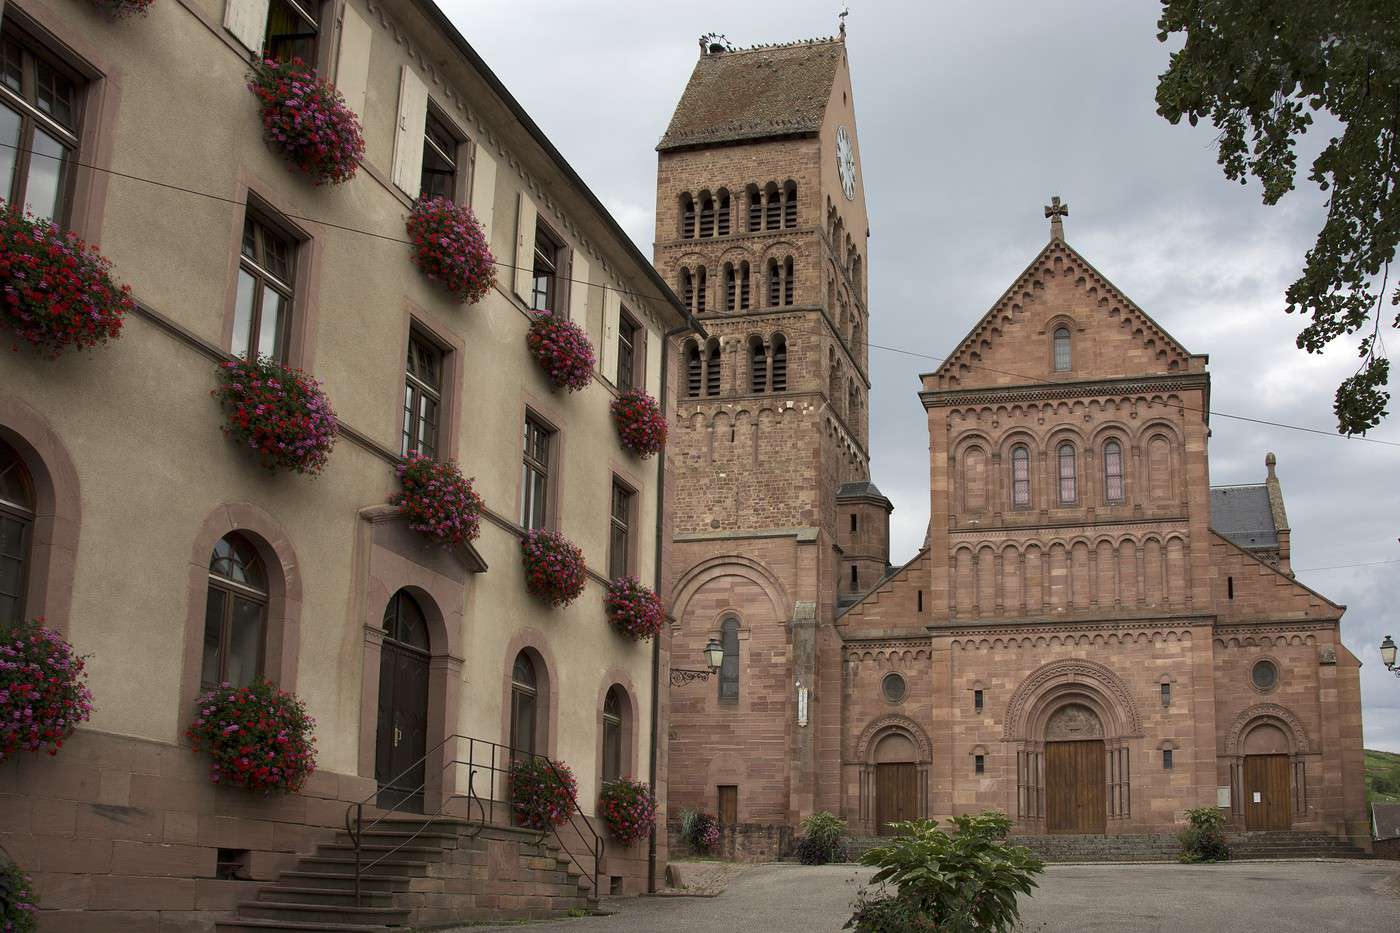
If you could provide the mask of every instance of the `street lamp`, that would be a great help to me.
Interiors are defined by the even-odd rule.
[[[1383,662],[1387,668],[1398,676],[1400,676],[1400,670],[1397,670],[1396,659],[1397,661],[1397,645],[1390,635],[1386,635],[1380,646],[1380,653]]]
[[[670,672],[670,685],[675,686],[682,686],[693,681],[706,681],[720,669],[724,656],[724,649],[718,640],[712,637],[703,650],[709,669],[688,669],[671,667]]]

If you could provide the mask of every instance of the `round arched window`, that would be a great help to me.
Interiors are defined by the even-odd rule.
[[[429,651],[429,641],[426,620],[422,608],[412,595],[401,589],[395,593],[386,607],[383,619],[383,629],[387,637],[399,643],[424,652]]]
[[[262,676],[264,635],[269,594],[266,571],[261,557],[250,541],[235,532],[217,541],[209,562],[205,625],[201,669],[201,684],[204,690],[225,682],[239,687],[246,685]]]
[[[17,622],[24,616],[23,602],[26,560],[28,556],[35,507],[32,481],[18,453],[4,441],[0,439],[0,623]]]
[[[892,672],[885,675],[882,681],[882,691],[886,700],[892,703],[898,703],[903,701],[907,694],[907,684],[905,678],[899,673]]]
[[[1251,675],[1253,684],[1256,688],[1262,691],[1272,690],[1277,684],[1278,678],[1278,667],[1272,660],[1262,659],[1254,664]]]

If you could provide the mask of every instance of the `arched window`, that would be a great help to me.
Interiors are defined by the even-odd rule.
[[[761,338],[755,335],[750,338],[751,392],[755,394],[763,393],[767,390],[768,374],[768,362],[766,352]]]
[[[1073,444],[1065,441],[1058,448],[1059,503],[1063,505],[1072,504],[1077,501],[1076,453]]]
[[[681,200],[681,235],[683,239],[695,238],[696,229],[696,212],[694,200],[689,194],[684,194]]]
[[[221,538],[216,544],[210,557],[201,674],[201,687],[207,689],[226,682],[236,686],[245,686],[261,676],[268,601],[268,586],[265,568],[258,552],[246,538],[234,533]]]
[[[765,230],[780,230],[781,214],[781,195],[775,186],[770,185],[766,200],[765,225]]]
[[[781,285],[780,268],[776,259],[770,259],[767,266],[768,306],[775,307],[779,305],[782,294]]]
[[[790,229],[797,227],[797,183],[789,181],[784,187],[783,224],[784,228]]]
[[[721,190],[718,195],[716,203],[716,236],[728,236],[731,231],[731,208],[729,192]]]
[[[705,377],[705,395],[712,397],[720,395],[721,384],[721,353],[718,339],[710,342]]]
[[[861,285],[861,271],[862,261],[860,256],[857,255],[852,258],[851,265],[851,275],[853,287],[859,292]]]
[[[1069,328],[1062,325],[1054,330],[1054,370],[1059,371],[1069,371],[1072,365],[1071,336]]]
[[[693,279],[690,270],[683,266],[679,271],[679,282],[681,294],[681,299],[686,308],[692,311],[694,310],[694,290]]]
[[[750,308],[750,265],[746,260],[740,263],[739,272],[739,310],[746,310]]]
[[[736,701],[739,696],[739,622],[734,616],[726,616],[721,625],[721,643],[723,650],[723,657],[719,674],[719,700]]]
[[[732,263],[725,263],[723,267],[723,283],[725,295],[725,311],[731,313],[736,310],[737,294],[737,281],[734,267]]]
[[[526,651],[521,651],[515,659],[512,672],[510,733],[509,742],[512,749],[527,756],[535,754],[538,729],[538,680],[534,662]]]
[[[22,621],[24,614],[26,574],[35,508],[35,500],[32,480],[17,451],[0,439],[0,624]]]
[[[771,342],[771,369],[770,384],[773,392],[782,392],[787,390],[787,350],[785,338],[782,334],[775,334]]]
[[[700,266],[696,269],[695,288],[695,307],[696,313],[704,313],[706,309],[707,287],[707,274],[706,267]]]
[[[794,258],[791,256],[787,256],[784,262],[783,271],[783,304],[789,306],[794,303],[795,277],[794,276]]]
[[[852,314],[851,341],[851,345],[852,351],[856,354],[858,360],[861,347],[861,324],[858,314]]]
[[[748,232],[757,232],[761,230],[763,213],[762,203],[762,196],[756,188],[750,187],[748,195],[748,205],[747,226]]]
[[[687,378],[686,387],[686,393],[688,398],[697,398],[701,395],[702,383],[702,360],[699,346],[692,341],[687,344],[686,353]]]
[[[602,782],[615,781],[623,776],[623,688],[614,684],[607,692],[602,712]]]
[[[1011,450],[1012,489],[1013,507],[1028,508],[1031,504],[1030,471],[1030,459],[1029,448],[1025,445],[1016,445]]]
[[[1117,440],[1109,440],[1104,447],[1103,455],[1105,478],[1105,498],[1108,503],[1122,503],[1125,498],[1124,477],[1122,448]]]
[[[400,644],[424,652],[430,651],[426,618],[418,602],[405,590],[401,589],[394,594],[386,607],[383,619],[383,628],[386,638],[391,639]]]
[[[702,195],[700,204],[699,225],[699,236],[703,238],[713,237],[715,232],[715,204],[713,198],[708,195]]]

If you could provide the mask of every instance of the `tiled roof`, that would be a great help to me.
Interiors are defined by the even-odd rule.
[[[862,496],[868,496],[884,498],[883,495],[873,482],[867,481],[848,482],[842,484],[837,493],[838,498]]]
[[[1210,491],[1211,503],[1210,525],[1214,530],[1240,547],[1246,549],[1279,548],[1279,542],[1271,508],[1267,487],[1263,484],[1220,487],[1212,487]]]
[[[841,40],[827,39],[701,54],[658,150],[817,131],[821,124],[843,48]]]

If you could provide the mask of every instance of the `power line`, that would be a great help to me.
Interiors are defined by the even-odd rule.
[[[1311,573],[1334,570],[1384,565],[1400,563],[1400,559],[1385,560],[1356,563],[1303,569],[1294,571],[1295,573]]]

